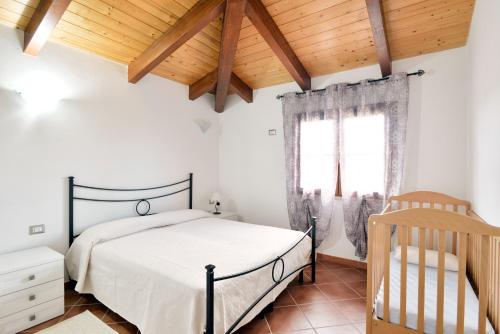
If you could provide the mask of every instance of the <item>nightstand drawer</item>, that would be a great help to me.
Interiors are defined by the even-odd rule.
[[[12,293],[21,290],[62,278],[64,278],[64,262],[61,260],[21,270],[0,275],[0,296]]]
[[[36,306],[0,319],[0,334],[12,334],[34,326],[51,319],[64,314],[64,298],[62,297]]]
[[[0,318],[2,318],[9,315],[32,307],[49,301],[64,296],[64,282],[62,278],[60,279],[36,286],[23,290],[6,295],[0,297]]]

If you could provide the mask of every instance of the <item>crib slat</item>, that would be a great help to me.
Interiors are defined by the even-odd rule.
[[[413,240],[413,231],[411,226],[409,226],[407,227],[408,237],[408,245],[411,246],[412,246]],[[414,208],[414,204],[413,201],[409,201],[409,208]]]
[[[385,225],[384,242],[384,270],[385,268],[384,277],[384,321],[390,322],[390,307],[389,303],[390,297],[390,262],[391,240],[391,225]]]
[[[456,255],[457,255],[457,232],[452,232],[452,253]],[[458,212],[458,207],[455,203],[453,206],[453,212]]]
[[[408,237],[407,226],[402,226],[402,235],[403,237],[401,245],[401,274],[400,297],[400,324],[402,327],[406,327],[406,309],[407,287],[407,253]]]
[[[401,231],[401,227],[399,226],[397,227],[398,239],[398,245],[402,244],[401,243],[402,236],[401,233],[402,233]],[[402,209],[402,202],[400,201],[395,202],[397,203],[396,209],[398,210]]]
[[[371,323],[373,311],[373,303],[374,299],[373,295],[374,277],[374,254],[375,250],[374,239],[376,237],[374,233],[375,228],[374,224],[369,222],[368,225],[368,237],[367,272],[367,282],[366,305],[366,334],[372,334],[372,328]]]
[[[429,229],[429,242],[428,249],[433,250],[434,248],[434,229]]]
[[[481,241],[481,260],[480,264],[481,268],[480,272],[479,293],[479,315],[478,334],[486,334],[486,321],[488,301],[489,270],[490,248],[490,236],[486,235],[483,235]]]
[[[430,228],[429,231],[429,242],[428,249],[433,250],[434,248],[434,229]],[[436,208],[436,204],[438,204],[434,202],[430,202],[429,205],[430,208]]]
[[[437,296],[437,310],[436,317],[437,321],[436,326],[436,334],[443,334],[443,327],[444,305],[444,290],[445,268],[445,249],[446,245],[445,232],[444,230],[439,230],[438,261],[438,273]]]
[[[467,248],[467,234],[462,231],[459,235],[459,254],[458,252],[459,260],[458,283],[457,291],[458,290],[457,303],[457,307],[456,334],[463,334],[464,332],[465,301],[465,284],[466,270]]]
[[[424,319],[425,303],[425,262],[426,240],[426,232],[425,228],[419,228],[419,241],[418,245],[419,251],[419,257],[418,292],[418,316],[417,331],[420,333],[424,333],[425,317]]]

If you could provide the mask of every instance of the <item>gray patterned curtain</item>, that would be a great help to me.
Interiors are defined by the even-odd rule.
[[[347,237],[355,247],[357,256],[364,260],[367,255],[367,228],[368,218],[371,214],[380,213],[387,198],[400,192],[404,168],[404,155],[406,144],[406,134],[408,111],[408,95],[409,91],[407,73],[394,74],[391,79],[374,83],[362,82],[359,86],[348,87],[344,85],[338,88],[342,91],[342,96],[339,119],[339,133],[342,191],[345,227]],[[349,158],[345,151],[346,146],[344,141],[345,137],[346,123],[349,119],[366,117],[382,115],[384,124],[384,141],[385,165],[383,186],[380,194],[374,189],[370,191],[357,189],[356,175],[349,173]],[[367,164],[362,170],[357,170],[358,173],[370,173],[371,166]],[[359,138],[368,141],[372,138]]]
[[[336,123],[338,119],[338,112],[334,112],[332,102],[327,91],[322,92],[310,92],[300,95],[293,93],[284,94],[283,103],[283,115],[285,146],[287,203],[289,217],[291,228],[295,230],[305,231],[309,228],[306,215],[306,206],[309,205],[313,214],[317,217],[317,245],[319,245],[329,233],[333,212],[334,188],[337,180],[335,170],[331,171],[333,177],[317,188],[307,188],[300,181],[300,161],[301,127],[304,123],[322,120],[329,120]],[[338,160],[338,145],[330,142],[326,143],[318,143],[318,145],[326,145],[331,150],[332,162]],[[335,128],[332,126],[332,133]]]
[[[386,198],[400,191],[403,172],[408,100],[408,81],[406,73],[398,73],[388,80],[375,83],[362,82],[358,87],[341,84],[332,85],[320,92],[309,92],[299,95],[293,93],[285,94],[283,101],[283,112],[285,148],[287,196],[287,203],[290,222],[292,229],[305,231],[308,227],[305,212],[306,203],[310,205],[314,214],[318,217],[318,246],[328,235],[333,214],[333,206],[337,174],[337,161],[341,166],[341,177],[344,208],[344,217],[347,237],[356,248],[356,255],[364,260],[367,250],[367,220],[369,215],[381,211]],[[349,159],[344,149],[345,126],[350,118],[370,116],[383,115],[385,144],[385,164],[383,193],[375,193],[356,188],[352,173],[347,173]],[[318,145],[327,146],[331,151],[333,161],[331,175],[321,186],[311,189],[301,188],[300,175],[300,162],[301,124],[318,120],[331,120],[333,139],[328,142],[318,142]],[[360,138],[360,140],[370,140],[370,138]],[[369,163],[366,168],[370,168]]]

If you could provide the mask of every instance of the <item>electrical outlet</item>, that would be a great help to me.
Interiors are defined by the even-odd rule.
[[[277,133],[276,129],[269,129],[268,131],[268,135],[270,136],[274,136],[278,134]]]
[[[29,235],[38,234],[46,233],[45,232],[45,225],[43,224],[39,225],[33,225],[29,226]]]

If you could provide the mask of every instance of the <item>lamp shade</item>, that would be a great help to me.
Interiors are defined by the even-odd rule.
[[[211,201],[214,202],[220,202],[221,200],[221,198],[220,193],[216,192],[214,192],[211,197]]]

